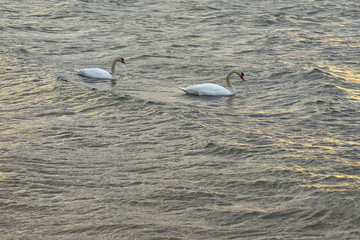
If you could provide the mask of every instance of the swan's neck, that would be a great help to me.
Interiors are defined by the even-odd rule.
[[[231,93],[235,93],[236,91],[235,87],[234,87],[230,81],[230,78],[233,73],[235,73],[234,69],[233,71],[232,69],[226,76],[226,82],[228,86]]]
[[[111,74],[113,78],[117,78],[116,77],[115,67],[117,60],[115,59],[112,64],[111,70]]]

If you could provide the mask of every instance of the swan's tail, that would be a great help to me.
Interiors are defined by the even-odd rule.
[[[199,95],[198,94],[196,91],[190,90],[186,88],[181,87],[177,87],[182,90],[187,94],[195,95]]]
[[[177,87],[182,90],[186,93],[188,93],[187,89],[182,87]]]
[[[78,74],[82,76],[86,76],[86,75],[83,71],[76,69],[74,69]]]

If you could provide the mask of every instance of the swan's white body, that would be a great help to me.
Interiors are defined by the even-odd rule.
[[[229,88],[229,90],[221,86],[216,84],[208,83],[193,85],[190,86],[185,88],[180,87],[180,90],[181,89],[188,94],[202,96],[228,96],[235,95],[236,91],[235,87],[231,84],[230,80],[230,76],[234,73],[238,74],[242,79],[243,81],[244,79],[243,77],[244,75],[240,69],[232,69],[226,76],[226,82]]]
[[[102,69],[96,68],[84,68],[86,69],[81,69],[79,70],[75,69],[76,72],[81,75],[86,77],[100,79],[116,79],[116,75],[115,77],[108,72]]]
[[[236,92],[235,88],[233,87],[230,91],[227,89],[219,85],[210,83],[206,83],[202,84],[192,85],[190,86],[185,88],[179,87],[188,94],[195,95],[199,95],[199,96],[203,95],[208,96],[223,96],[234,95]]]
[[[96,68],[89,68],[81,69],[79,70],[75,69],[76,72],[81,75],[86,77],[98,79],[107,79],[116,80],[117,78],[116,74],[115,69],[116,62],[120,61],[121,62],[124,64],[126,63],[122,57],[114,58],[111,69],[111,73],[108,72],[102,69]]]

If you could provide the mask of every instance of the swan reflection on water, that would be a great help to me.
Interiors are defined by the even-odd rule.
[[[117,84],[117,80],[111,79],[112,80],[106,79],[104,79],[100,81],[98,81],[98,79],[85,78],[77,79],[72,79],[68,77],[63,76],[59,76],[56,80],[54,87],[55,88],[59,87],[60,86],[64,83],[71,83],[81,87],[85,87],[94,90],[110,90]]]

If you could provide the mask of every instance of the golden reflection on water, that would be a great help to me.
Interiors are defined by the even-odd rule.
[[[317,188],[324,192],[344,192],[349,191],[347,190],[357,187],[355,188],[359,188],[358,184],[341,183],[341,184],[328,185],[324,184],[316,184],[302,185],[299,187],[310,188]]]
[[[356,162],[352,162],[348,159],[342,158],[337,158],[335,161],[339,163],[341,163],[341,165],[345,166],[356,167],[360,167],[360,161]]]
[[[348,81],[351,83],[355,83],[360,84],[360,72],[358,72],[352,69],[348,69],[342,68],[336,66],[326,65],[319,65],[320,68],[326,68],[331,72],[329,73],[337,78],[342,78],[346,81]]]
[[[1,134],[0,148],[12,150],[17,148],[23,144],[41,144],[43,141],[43,137],[44,133],[38,129],[50,128],[53,125],[51,119],[46,117],[33,117],[40,113],[38,110],[40,106],[46,105],[47,98],[49,98],[48,94],[52,87],[51,85],[41,84],[41,80],[39,80],[39,72],[33,68],[30,63],[26,63],[25,60],[6,54],[2,54],[0,58],[0,66],[5,66],[6,70],[3,75],[3,81],[6,81],[10,83],[5,87],[0,88],[0,101],[1,111],[5,117],[0,126]],[[48,79],[49,75],[48,73],[43,77]],[[34,82],[38,83],[35,88]]]
[[[360,71],[357,71],[353,69],[347,69],[340,67],[330,65],[318,64],[319,69],[326,69],[327,72],[333,76],[339,79],[343,79],[346,83],[360,87]],[[353,89],[337,84],[336,87],[341,90],[345,92],[349,95],[349,99],[356,102],[360,102],[360,89]]]
[[[334,47],[360,47],[360,42],[356,42],[354,39],[348,38],[344,38],[342,37],[340,38],[336,36],[329,36],[325,38],[324,38],[321,40],[322,42],[330,45]]]
[[[360,177],[355,175],[343,174],[337,172],[333,174],[325,174],[322,172],[328,172],[332,171],[331,166],[327,167],[313,168],[303,168],[298,166],[292,167],[276,166],[275,169],[279,169],[283,171],[289,171],[296,172],[304,174],[310,174],[309,183],[303,184],[299,187],[308,188],[316,188],[322,191],[329,192],[339,191],[342,192],[350,190],[359,189],[360,187]],[[338,183],[330,183],[330,181],[342,181]],[[322,183],[316,183],[319,179]],[[329,181],[329,183],[323,183],[325,181]]]

